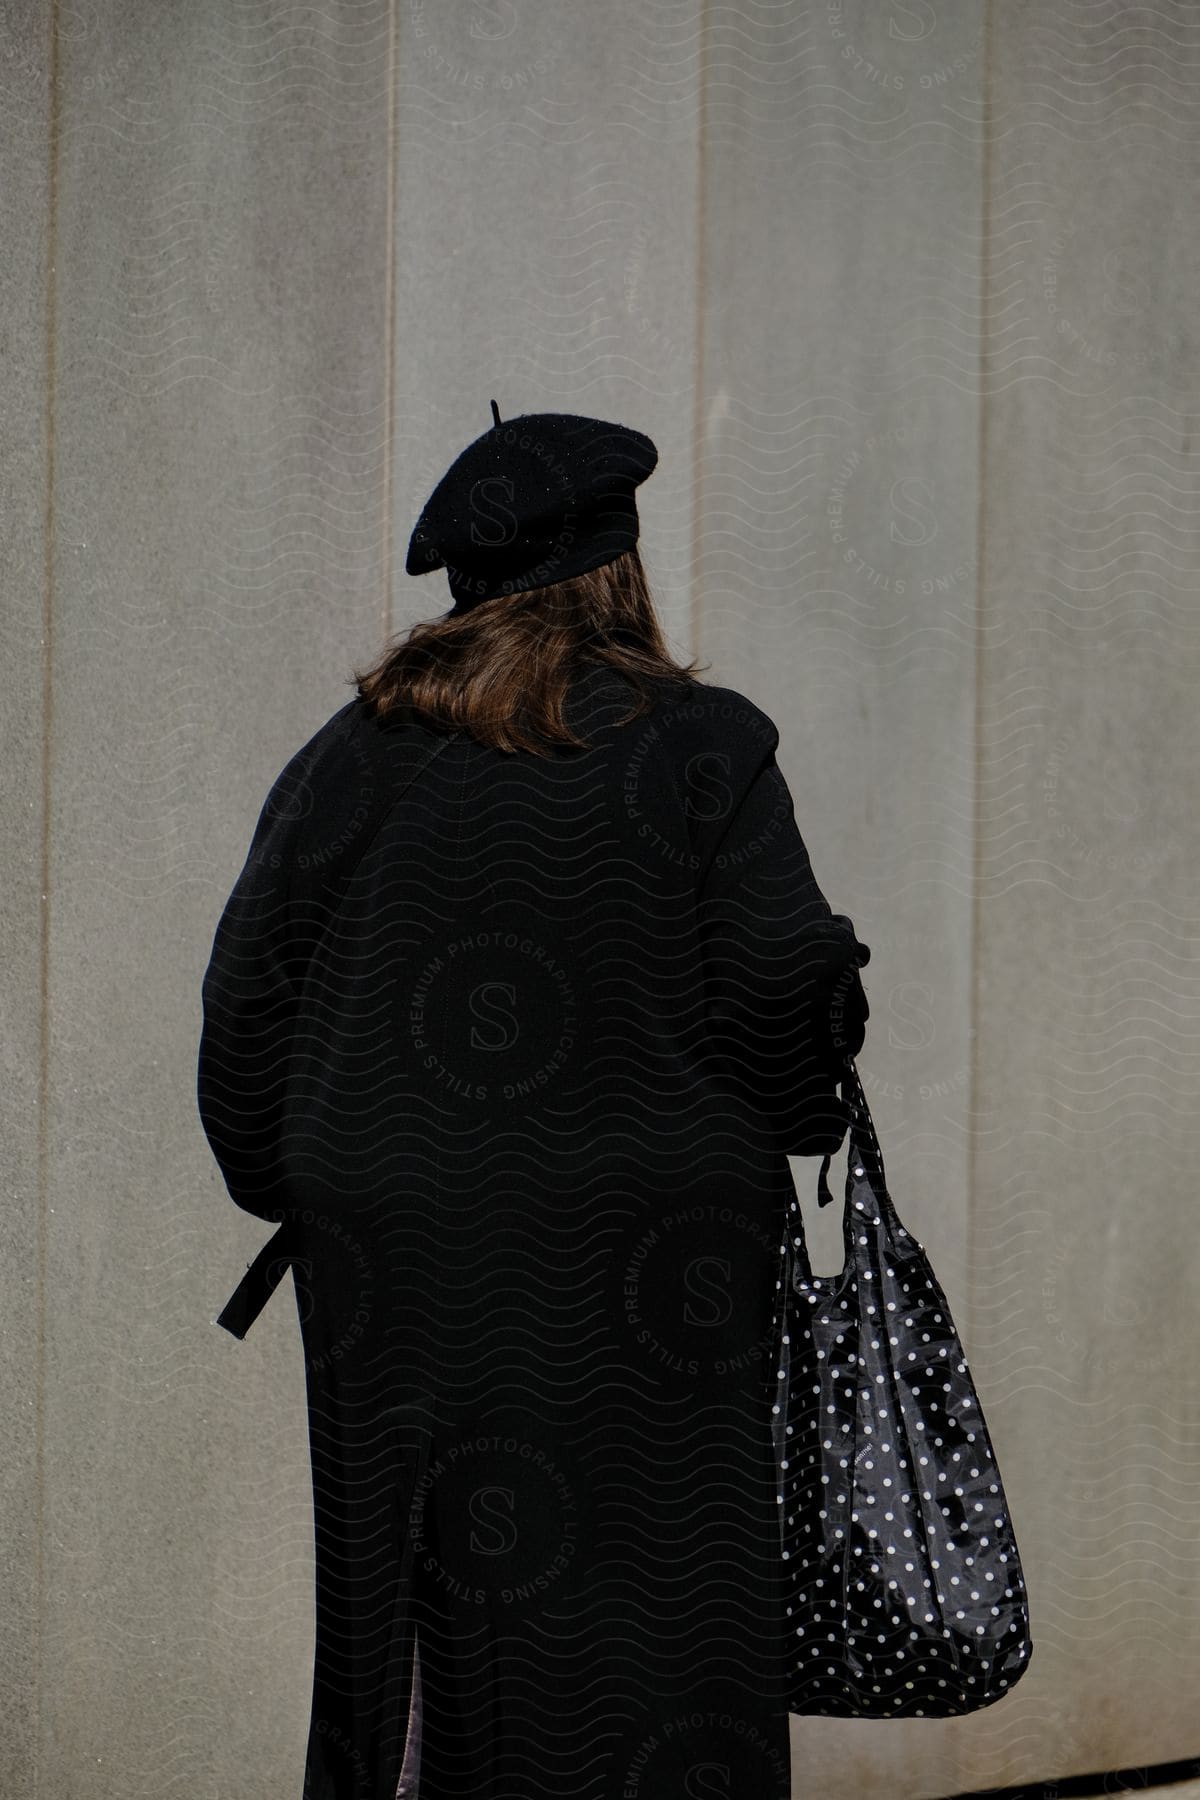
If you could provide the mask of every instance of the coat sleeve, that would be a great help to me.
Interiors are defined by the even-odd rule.
[[[262,808],[243,868],[219,918],[202,987],[203,1021],[197,1062],[196,1095],[201,1124],[232,1199],[242,1209],[266,1220],[278,1217],[278,1147],[285,1079],[297,1000],[296,940],[289,904],[288,880],[296,818],[304,809],[311,740],[277,777]]]
[[[743,1097],[776,1128],[780,1148],[788,1154],[823,1154],[838,1149],[845,1136],[850,1116],[836,1088],[844,1069],[862,1047],[869,1010],[859,971],[870,960],[870,948],[858,939],[851,917],[833,912],[816,879],[795,818],[792,796],[775,758],[779,732],[762,713],[754,747],[732,787],[733,803],[721,830],[704,849],[699,876],[698,911],[704,968],[706,1021],[710,1039]]]

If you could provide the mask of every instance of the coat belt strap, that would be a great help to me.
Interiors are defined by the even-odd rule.
[[[262,1311],[298,1252],[298,1248],[292,1235],[292,1221],[284,1221],[258,1252],[215,1322],[241,1340]]]

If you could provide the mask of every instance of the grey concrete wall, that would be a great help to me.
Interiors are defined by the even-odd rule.
[[[1200,1415],[1194,1305],[1200,1261],[1188,1167],[1200,1080],[1200,918],[1195,907],[1200,446],[1196,330],[1200,35],[1193,9],[966,3],[410,0],[300,8],[4,6],[6,666],[5,1133],[2,1533],[7,1639],[0,1790],[43,1800],[298,1793],[312,1670],[311,1491],[295,1309],[270,1306],[243,1346],[211,1323],[265,1233],[229,1203],[194,1114],[200,982],[214,927],[271,777],[350,690],[346,676],[394,631],[449,604],[442,576],[405,578],[407,532],[434,479],[491,415],[562,407],[628,420],[657,439],[661,467],[640,494],[644,552],[673,644],[768,708],[821,885],[872,946],[870,1036],[860,1059],[901,1217],[927,1246],[954,1308],[997,1448],[1030,1586],[1035,1661],[1008,1701],[959,1722],[793,1721],[797,1794],[923,1797],[1198,1754]],[[840,1261],[840,1221],[815,1208],[815,1162],[795,1162],[818,1269]]]

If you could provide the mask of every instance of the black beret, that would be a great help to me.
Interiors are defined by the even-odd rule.
[[[639,523],[634,490],[655,469],[659,453],[649,436],[620,424],[568,413],[534,413],[501,422],[495,400],[491,401],[495,425],[469,445],[441,478],[422,510],[409,542],[405,572],[417,576],[445,566],[456,614],[490,598],[544,586],[611,562],[638,541]]]

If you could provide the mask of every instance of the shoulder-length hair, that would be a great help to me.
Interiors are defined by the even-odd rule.
[[[485,601],[464,612],[417,623],[369,667],[351,672],[358,694],[378,716],[404,708],[435,728],[462,728],[479,741],[504,751],[527,750],[545,756],[553,744],[590,748],[566,723],[563,706],[572,678],[585,665],[606,664],[628,678],[638,696],[621,724],[647,713],[666,685],[695,683],[700,665],[677,663],[670,654],[657,619],[643,564],[636,544],[612,562],[554,584]]]

